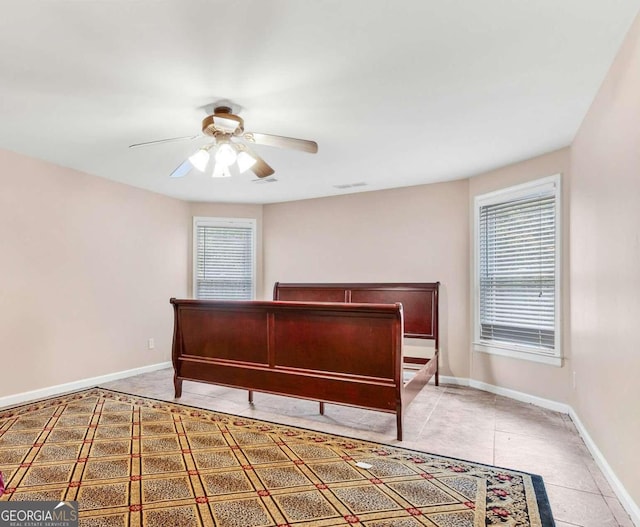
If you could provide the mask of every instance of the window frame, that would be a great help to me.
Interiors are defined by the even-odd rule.
[[[473,207],[473,253],[474,257],[473,270],[473,316],[472,347],[473,351],[526,360],[557,366],[562,366],[562,339],[561,324],[562,302],[562,280],[561,271],[563,239],[562,241],[561,173],[549,176],[475,196]],[[480,207],[518,200],[527,197],[532,197],[538,195],[553,195],[555,199],[555,257],[554,276],[555,280],[554,301],[554,350],[544,351],[539,347],[518,343],[483,340],[480,337],[481,326],[480,313]]]
[[[251,300],[256,300],[257,278],[257,220],[252,218],[236,218],[220,217],[194,216],[192,227],[192,298],[197,299],[197,272],[198,254],[197,231],[199,226],[226,227],[245,227],[251,229],[252,256],[251,275]]]

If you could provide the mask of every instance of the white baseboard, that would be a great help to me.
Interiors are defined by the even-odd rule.
[[[0,397],[0,409],[6,407],[17,405],[27,402],[57,395],[95,386],[99,384],[154,371],[170,367],[172,362],[164,362],[132,369],[67,383],[4,397]]]
[[[612,489],[636,526],[640,526],[640,507],[636,504],[623,485],[617,477],[606,459],[593,440],[584,426],[576,412],[571,408],[569,414],[585,444],[599,467],[605,476]]]
[[[566,414],[570,413],[571,407],[567,404],[547,399],[517,391],[489,384],[472,379],[469,379],[469,386],[471,387],[506,397],[523,402],[533,404],[540,407]]]
[[[464,386],[469,386],[469,378],[460,378],[456,377],[444,376],[440,375],[439,380],[441,384],[451,385]]]
[[[570,413],[570,406],[565,404],[531,395],[526,393],[500,387],[472,379],[444,376],[440,376],[440,380],[441,384],[455,385],[460,386],[467,386],[517,400],[522,402],[529,403],[558,412],[568,414]]]
[[[441,384],[467,386],[535,405],[569,415],[573,421],[581,437],[621,503],[630,516],[634,525],[640,527],[640,507],[634,501],[618,478],[602,453],[592,439],[576,413],[570,405],[546,399],[509,389],[488,384],[474,379],[440,376]]]

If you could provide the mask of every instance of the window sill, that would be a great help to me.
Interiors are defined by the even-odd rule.
[[[473,350],[479,352],[535,362],[561,367],[562,365],[562,357],[544,354],[538,352],[534,350],[528,350],[524,348],[506,345],[502,346],[494,343],[478,342],[473,342]]]

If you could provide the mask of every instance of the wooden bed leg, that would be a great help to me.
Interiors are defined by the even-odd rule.
[[[252,390],[248,390],[248,400],[249,404],[253,404],[253,392]]]
[[[401,407],[399,407],[396,412],[397,422],[397,439],[398,441],[402,441],[403,434],[402,429],[403,422],[402,411]]]
[[[319,402],[319,413],[322,415],[324,415],[325,403],[323,402]]]
[[[182,394],[182,386],[183,380],[174,375],[174,380],[175,398],[180,398]]]

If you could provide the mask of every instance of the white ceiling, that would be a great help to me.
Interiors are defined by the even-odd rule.
[[[2,0],[0,20],[0,147],[100,176],[187,200],[265,203],[428,183],[465,177],[566,146],[572,140],[640,5],[640,0],[260,0]],[[255,183],[251,174],[216,180],[196,171],[178,180],[167,175],[197,147],[197,140],[129,150],[128,144],[199,133],[201,119],[221,100],[230,101],[244,119],[246,130],[317,140],[318,155],[260,146],[254,148],[276,171],[277,183]],[[368,185],[340,191],[333,186],[362,182]]]

